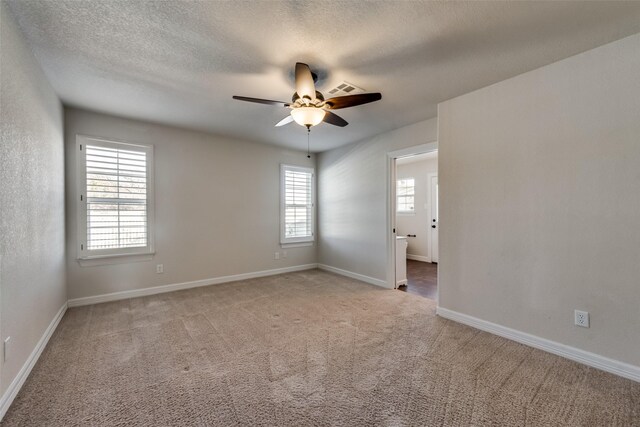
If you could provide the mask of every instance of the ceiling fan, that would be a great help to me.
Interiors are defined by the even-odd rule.
[[[314,75],[307,64],[297,62],[295,68],[295,87],[296,91],[293,95],[291,102],[286,102],[239,96],[233,96],[233,99],[283,107],[291,109],[290,114],[274,126],[279,127],[294,121],[310,130],[311,127],[324,122],[341,127],[349,125],[344,119],[330,111],[338,109],[351,107],[381,100],[381,93],[370,93],[350,95],[332,98],[325,100],[323,94],[315,90]]]

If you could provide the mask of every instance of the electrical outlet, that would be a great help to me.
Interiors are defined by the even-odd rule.
[[[163,264],[157,264],[156,269],[157,274],[163,274],[164,272],[164,268]]]
[[[287,257],[287,251],[283,251],[282,254],[282,258],[286,259]]]
[[[574,313],[574,321],[575,325],[582,327],[589,328],[589,312],[577,310],[575,310]]]
[[[3,348],[3,362],[6,362],[8,358],[9,352],[9,346],[11,338],[10,336],[4,339]]]
[[[279,260],[280,258],[280,254],[279,252],[275,252],[274,258],[275,260]]]

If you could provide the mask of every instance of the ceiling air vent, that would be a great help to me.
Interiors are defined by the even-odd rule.
[[[332,97],[350,95],[364,93],[364,89],[358,87],[350,83],[344,81],[336,87],[330,90],[326,93]]]

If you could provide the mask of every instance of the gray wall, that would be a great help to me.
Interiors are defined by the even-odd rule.
[[[7,360],[1,368],[1,393],[5,392],[57,313],[66,301],[64,227],[64,164],[62,107],[22,36],[4,2],[0,2],[1,47],[0,52],[0,101],[1,123],[0,166],[0,328],[2,339],[11,336],[11,344]]]
[[[442,307],[632,364],[640,366],[640,335],[639,324],[640,286],[640,33],[443,103],[439,109],[440,261],[439,301]],[[591,312],[591,329],[573,326],[574,308]]]
[[[387,232],[387,152],[436,141],[437,119],[430,119],[367,139],[347,146],[321,153],[318,157],[318,218],[319,240],[318,262],[327,265],[380,280],[387,281],[387,254],[386,250]]]
[[[69,299],[99,295],[109,293],[307,264],[316,262],[316,246],[287,249],[287,259],[274,260],[274,252],[282,250],[279,244],[279,183],[280,163],[315,167],[315,158],[307,159],[306,153],[150,123],[126,119],[75,109],[65,109],[65,131],[67,170],[67,263]],[[80,266],[77,260],[77,213],[75,203],[78,197],[76,178],[76,134],[95,136],[127,142],[154,145],[155,161],[156,253],[152,260],[134,262],[130,259],[112,260],[110,264],[97,266]],[[156,266],[164,263],[164,274],[156,274]]]

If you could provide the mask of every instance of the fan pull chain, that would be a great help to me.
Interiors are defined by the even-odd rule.
[[[310,126],[308,126],[307,129],[308,131],[307,136],[308,136],[307,140],[308,144],[307,151],[307,158],[311,159],[309,158],[311,157],[310,154],[309,150],[310,144]]]

